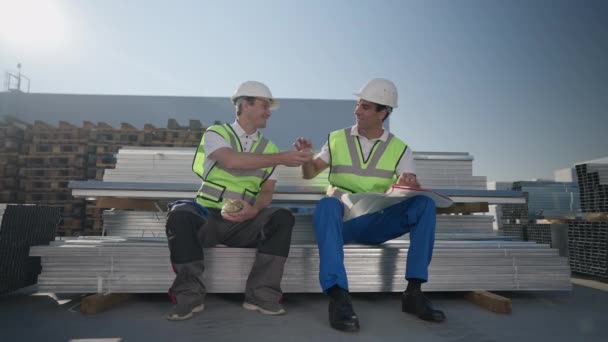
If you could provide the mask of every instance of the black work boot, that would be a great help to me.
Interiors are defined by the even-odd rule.
[[[424,295],[420,289],[410,289],[403,292],[402,299],[402,311],[412,314],[423,320],[434,322],[443,322],[446,317],[442,311],[434,309],[429,299]]]
[[[337,286],[334,286],[327,291],[330,298],[329,309],[329,318],[331,327],[335,329],[347,332],[358,332],[360,328],[358,318],[353,309],[350,297],[347,291]]]

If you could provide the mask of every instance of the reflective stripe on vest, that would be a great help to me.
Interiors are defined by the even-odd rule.
[[[330,163],[330,173],[329,177],[330,185],[327,191],[328,195],[339,198],[345,193],[372,192],[384,192],[397,180],[396,168],[407,147],[408,146],[390,132],[386,142],[380,140],[376,141],[370,152],[368,159],[364,157],[360,146],[359,137],[351,135],[352,128],[347,128],[330,133],[328,140],[331,158]]]

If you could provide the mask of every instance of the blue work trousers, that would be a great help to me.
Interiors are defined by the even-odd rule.
[[[330,197],[324,198],[316,206],[313,216],[313,223],[320,256],[320,269],[319,278],[321,286],[324,292],[332,286],[337,285],[342,288],[348,290],[348,282],[344,264],[344,244],[355,243],[369,245],[377,245],[400,236],[406,233],[410,233],[410,243],[407,260],[405,279],[415,278],[428,281],[428,267],[431,261],[434,244],[436,214],[434,201],[425,196],[416,196],[391,206],[379,212],[363,215],[347,221],[343,221],[343,205],[338,199]]]

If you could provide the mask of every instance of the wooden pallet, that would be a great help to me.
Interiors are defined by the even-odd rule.
[[[39,168],[19,168],[19,175],[22,177],[29,177],[27,178],[39,177],[54,178],[58,179],[63,178],[67,178],[73,180],[77,180],[86,179],[86,169],[82,168],[54,168],[43,167]]]
[[[7,190],[15,189],[19,188],[19,180],[15,177],[11,177],[7,178],[0,178],[0,189]]]
[[[116,130],[110,130],[106,131],[102,130],[91,131],[91,142],[96,144],[107,145],[127,145],[125,146],[134,145],[140,145],[146,141],[146,137],[144,133],[140,131]]]
[[[81,154],[85,154],[89,152],[89,145],[81,143],[79,144],[57,144],[39,143],[29,145],[29,154],[32,155],[44,153],[66,153]]]
[[[9,190],[4,190],[0,191],[0,203],[14,203],[18,201],[18,193],[17,191]]]
[[[0,165],[2,165],[11,164],[16,165],[19,159],[19,154],[17,153],[10,152],[8,153],[0,153]]]
[[[52,128],[50,129],[36,129],[26,130],[25,139],[30,140],[34,143],[76,143],[74,144],[85,143],[89,140],[89,131],[78,128],[72,128],[62,129]]]
[[[0,139],[13,138],[21,140],[23,140],[24,136],[24,132],[23,129],[12,125],[4,125],[0,126]]]
[[[52,204],[45,204],[45,206],[53,207],[58,208],[63,216],[68,217],[72,217],[76,216],[81,217],[84,215],[85,211],[84,201],[80,200],[76,201],[57,202]]]
[[[84,231],[82,227],[80,226],[74,226],[58,225],[57,230],[57,235],[60,236],[82,236]]]
[[[71,201],[73,200],[70,190],[65,192],[50,192],[20,193],[19,196],[20,200],[27,204],[33,203],[56,204]]]
[[[19,169],[16,165],[11,165],[5,164],[1,166],[0,167],[0,178],[3,178],[14,177],[18,175]]]
[[[62,168],[75,167],[84,167],[86,164],[86,160],[85,156],[81,155],[65,154],[57,154],[53,155],[46,155],[24,156],[19,156],[19,163],[25,167],[33,168],[54,167]]]
[[[7,138],[1,139],[0,137],[0,153],[20,153],[22,150],[22,141],[12,138]]]
[[[119,145],[109,144],[102,145],[104,144],[94,144],[96,145],[91,145],[95,147],[95,153],[98,154],[112,154],[117,153],[120,148],[123,146]]]
[[[183,130],[161,129],[156,130],[148,134],[152,142],[171,142],[187,140],[190,141],[195,141],[199,142],[205,130]]]
[[[68,186],[69,180],[63,179],[20,179],[19,186],[22,191],[33,192],[42,192],[62,190],[69,190]]]
[[[196,147],[199,145],[199,141],[185,141],[165,142],[156,141],[149,143],[150,146],[157,147]]]

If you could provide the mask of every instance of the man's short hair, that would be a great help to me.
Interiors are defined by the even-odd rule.
[[[386,120],[391,113],[393,109],[392,107],[385,105],[377,104],[376,102],[376,112],[379,112],[385,109],[386,109],[387,113],[387,115],[383,118],[383,122]]]
[[[249,105],[253,105],[255,103],[256,97],[244,96],[242,97],[238,97],[235,101],[236,112],[237,116],[240,116],[241,112],[241,106],[244,100],[245,102],[246,100]]]

